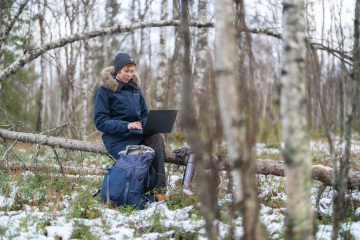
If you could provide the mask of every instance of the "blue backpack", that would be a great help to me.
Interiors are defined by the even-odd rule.
[[[134,207],[139,207],[142,211],[146,200],[152,202],[154,199],[149,196],[145,196],[145,193],[151,190],[155,187],[155,171],[151,164],[155,154],[154,150],[152,148],[142,145],[130,145],[123,151],[119,153],[119,158],[106,168],[107,172],[105,174],[101,190],[100,190],[102,202],[107,203],[111,200],[115,206],[130,205]]]

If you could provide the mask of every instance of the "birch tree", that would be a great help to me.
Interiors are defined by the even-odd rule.
[[[166,57],[167,29],[166,27],[162,27],[161,29],[160,27],[160,44],[159,48],[160,48],[158,72],[157,88],[156,93],[156,108],[159,109],[163,109],[164,107],[164,97],[166,78],[166,61],[167,61]],[[161,20],[167,20],[168,14],[167,9],[168,11],[168,0],[162,0],[161,5]]]
[[[103,46],[103,67],[108,67],[109,57],[108,48],[109,36],[107,35],[105,35],[104,38],[102,46]],[[105,11],[105,19],[104,28],[109,27],[108,25],[109,19],[108,21],[109,12],[110,0],[106,0]],[[86,33],[88,30],[88,26],[86,30],[85,29]],[[85,50],[85,45],[84,47]],[[83,43],[85,44],[85,42]],[[85,23],[86,25],[86,22]]]
[[[287,178],[287,200],[286,202],[287,212],[285,220],[285,239],[314,239],[314,222],[313,213],[310,196],[311,196],[311,167],[312,161],[309,149],[309,139],[307,134],[306,103],[306,63],[305,22],[305,4],[304,0],[285,0],[283,10],[283,66],[281,80],[282,85],[281,94],[281,114],[283,138],[285,145],[283,152],[283,156],[286,166],[285,171]]]
[[[207,29],[198,29],[198,38],[195,50],[196,62],[195,60],[194,79],[194,94],[195,108],[198,113],[199,109],[199,98],[202,92],[204,81],[204,75],[206,66],[207,34]],[[198,22],[207,22],[207,3],[206,5],[207,0],[199,0],[198,5]]]
[[[82,83],[82,95],[81,99],[82,103],[82,110],[81,112],[82,116],[80,125],[81,131],[81,139],[86,142],[87,136],[86,129],[87,125],[88,113],[88,102],[87,93],[88,89],[89,73],[90,70],[89,65],[89,54],[90,54],[89,50],[89,46],[88,39],[84,40],[84,65]],[[89,31],[89,20],[90,8],[91,8],[90,4],[90,0],[83,0],[84,10],[85,8],[84,19],[84,31],[87,32]],[[106,59],[105,49],[104,52],[104,65],[107,58]],[[104,46],[107,44],[106,42]]]
[[[46,106],[45,103],[46,98],[45,95],[47,88],[47,70],[46,66],[47,66],[45,57],[42,54],[41,59],[41,80],[39,97],[38,104],[38,115],[37,120],[36,131],[41,132],[43,128],[44,123],[45,109]],[[46,0],[42,3],[38,0],[37,0],[38,10],[38,17],[40,29],[40,41],[41,45],[44,45],[46,41],[45,36],[45,17],[47,6],[47,0]]]
[[[175,46],[174,53],[172,61],[173,66],[172,69],[173,70],[172,74],[173,82],[174,102],[173,107],[176,109],[180,109],[181,103],[181,91],[178,91],[178,89],[182,89],[182,84],[183,80],[182,75],[182,55],[183,57],[182,51],[180,46],[182,46],[183,45],[181,36],[181,32],[179,28],[175,28],[175,42]],[[180,20],[180,1],[176,0],[173,0],[173,19],[176,20]],[[179,112],[179,116],[181,116],[182,112]]]
[[[1,21],[0,25],[1,29],[1,37],[3,38],[5,34],[5,30],[7,25],[7,13],[8,9],[7,0],[1,0],[0,5],[1,3]],[[5,58],[4,59],[5,55],[4,43],[6,41],[3,41],[3,42],[0,46],[0,70],[3,70],[4,66]],[[0,83],[0,95],[1,93],[1,81]]]
[[[237,70],[237,62],[236,31],[233,22],[233,0],[217,0],[215,4],[216,14],[216,18],[215,27],[216,31],[215,40],[215,70],[217,82],[223,83],[227,84],[218,84],[218,97],[222,121],[229,152],[230,159],[234,174],[234,183],[236,187],[237,201],[241,203],[241,209],[244,231],[243,239],[260,239],[264,238],[264,232],[259,215],[259,206],[258,197],[255,179],[255,167],[251,155],[251,146],[247,145],[246,137],[247,133],[246,118],[241,110],[243,105],[239,90],[240,89]]]

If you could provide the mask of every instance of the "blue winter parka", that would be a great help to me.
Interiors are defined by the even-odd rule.
[[[128,128],[129,123],[138,121],[142,124],[143,128],[148,118],[148,110],[143,96],[140,89],[140,79],[136,72],[132,79],[126,84],[122,83],[115,79],[114,67],[109,67],[102,70],[101,75],[101,85],[96,92],[94,100],[94,122],[97,129],[103,133],[102,138],[107,151],[116,159],[118,158],[118,152],[125,150],[127,145],[137,145],[144,139],[144,135],[138,135],[129,133]]]

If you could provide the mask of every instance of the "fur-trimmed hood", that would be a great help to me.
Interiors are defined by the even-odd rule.
[[[115,71],[113,66],[105,68],[101,71],[101,85],[107,89],[113,92],[116,92],[119,86],[119,82],[115,79],[114,80]],[[141,81],[137,73],[135,72],[132,78],[133,82],[138,86],[140,86],[141,82]]]

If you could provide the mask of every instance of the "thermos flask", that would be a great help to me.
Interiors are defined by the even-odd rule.
[[[189,155],[186,167],[183,178],[183,183],[182,181],[183,188],[188,189],[191,187],[191,184],[195,170],[195,155],[191,154],[192,155]]]

